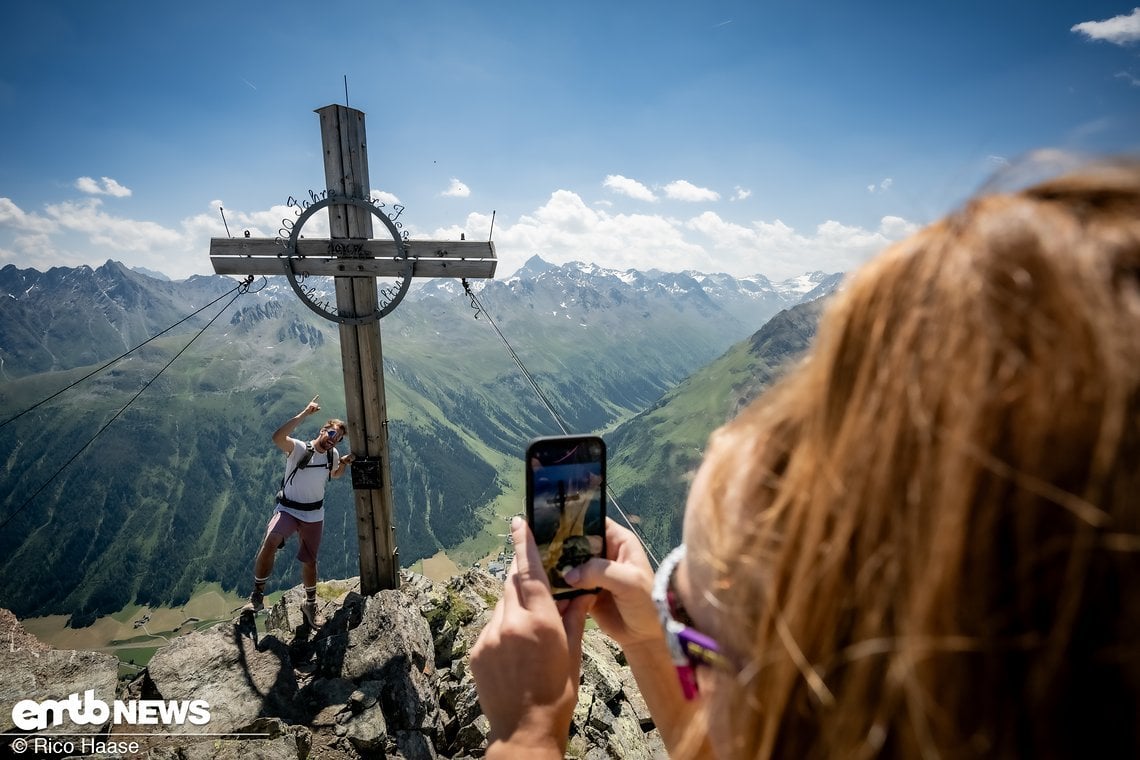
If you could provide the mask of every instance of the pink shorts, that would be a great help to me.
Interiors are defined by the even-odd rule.
[[[304,522],[285,512],[276,511],[268,524],[267,536],[272,534],[282,537],[282,546],[288,538],[296,532],[299,537],[299,545],[296,559],[303,563],[316,562],[323,531],[323,521],[311,522]]]

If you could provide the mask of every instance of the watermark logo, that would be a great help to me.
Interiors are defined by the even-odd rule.
[[[134,755],[140,751],[140,741],[120,741],[110,740],[104,737],[85,737],[75,740],[50,736],[37,736],[30,739],[19,737],[12,741],[9,747],[12,754],[18,755],[30,752],[36,755],[58,755],[65,756],[97,754],[102,755]]]
[[[204,700],[182,700],[178,701],[148,700],[115,701],[110,704],[94,697],[94,690],[86,690],[81,699],[79,693],[73,693],[63,700],[21,700],[13,706],[11,716],[14,725],[23,731],[34,731],[61,725],[65,719],[76,725],[100,725],[110,720],[117,725],[153,725],[180,726],[188,723],[199,726],[206,725],[210,721],[209,704]]]

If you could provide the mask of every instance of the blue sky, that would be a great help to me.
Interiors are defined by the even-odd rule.
[[[234,234],[274,235],[287,199],[324,186],[317,108],[344,101],[366,113],[372,190],[407,207],[402,218],[414,237],[486,239],[492,225],[503,277],[536,253],[553,262],[583,260],[614,268],[717,271],[782,279],[812,270],[847,271],[887,243],[949,211],[1009,164],[1021,166],[1034,151],[1140,152],[1140,13],[1131,0],[984,0],[877,2],[770,0],[688,2],[588,0],[572,3],[418,0],[414,2],[65,2],[8,3],[0,38],[0,264],[41,269],[118,260],[180,278],[209,271],[209,237],[224,235],[220,205]]]

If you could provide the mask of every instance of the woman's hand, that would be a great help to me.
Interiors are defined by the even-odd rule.
[[[578,588],[601,588],[590,613],[601,629],[621,646],[668,752],[675,752],[690,734],[699,710],[699,703],[687,701],[682,693],[655,604],[652,600],[653,573],[643,549],[635,534],[607,519],[606,527],[607,559],[593,559],[564,574],[565,581]],[[696,744],[702,748],[698,756],[711,756],[709,745]],[[698,734],[692,734],[693,741],[698,741]]]
[[[653,573],[645,553],[635,534],[607,517],[606,524],[607,559],[592,559],[564,574],[565,581],[576,588],[587,589],[600,587],[603,591],[598,595],[590,613],[600,628],[626,650],[644,644],[658,644],[665,639],[655,604],[652,600]]]
[[[470,663],[482,709],[491,726],[486,757],[563,757],[578,690],[582,638],[586,615],[594,598],[588,595],[572,598],[561,614],[554,600],[533,536],[523,520],[516,517],[510,526],[516,554],[505,583],[503,594],[472,650]]]

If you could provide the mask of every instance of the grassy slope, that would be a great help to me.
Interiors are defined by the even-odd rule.
[[[761,392],[797,357],[806,350],[814,334],[820,305],[817,301],[780,313],[749,339],[738,344],[664,396],[654,407],[619,426],[611,436],[610,482],[624,510],[638,526],[658,557],[680,541],[683,510],[689,484],[699,464],[709,435]]]

